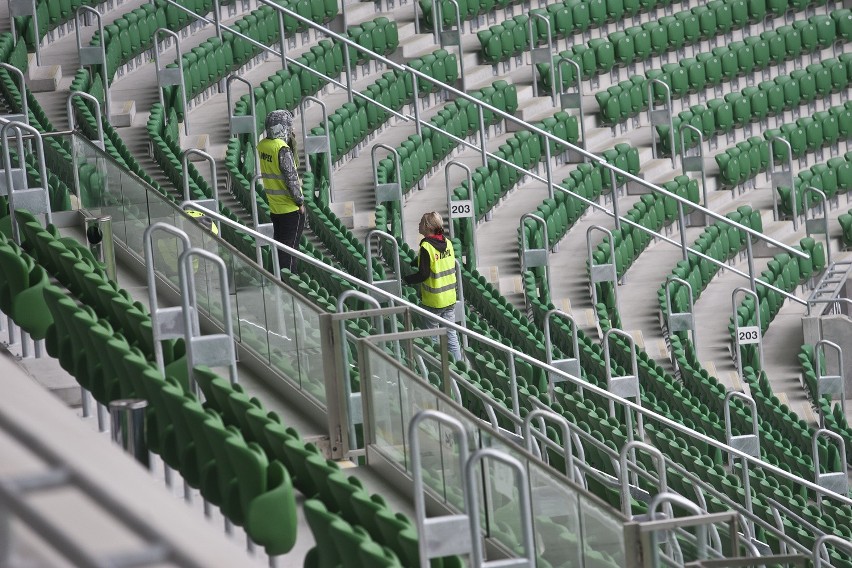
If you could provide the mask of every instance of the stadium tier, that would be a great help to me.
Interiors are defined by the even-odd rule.
[[[0,6],[0,335],[7,396],[0,403],[0,566],[190,566],[650,568],[716,566],[852,567],[852,427],[845,399],[852,388],[850,297],[852,211],[840,204],[852,194],[851,15],[848,3],[822,0],[567,0],[563,1],[385,0],[31,0]],[[305,228],[294,248],[280,242],[276,198],[290,182],[261,158],[269,115],[286,109],[294,117],[291,148],[304,199]],[[417,269],[426,212],[438,212],[455,254],[455,269],[433,263],[429,283],[449,281],[455,315],[442,320],[426,300],[441,293],[405,282]],[[64,403],[32,393],[34,379]],[[462,357],[454,356],[450,330],[458,333]],[[65,490],[71,501],[41,502]]]

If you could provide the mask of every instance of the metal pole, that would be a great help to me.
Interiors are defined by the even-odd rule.
[[[142,399],[123,399],[110,402],[109,406],[111,421],[111,432],[112,440],[119,445],[128,453],[144,466],[149,467],[149,454],[146,439],[146,409],[149,401]]]
[[[111,281],[116,281],[116,262],[114,248],[111,216],[108,215],[99,217],[87,217],[85,220],[85,233],[90,252],[91,252],[96,260],[104,264],[107,276]]]

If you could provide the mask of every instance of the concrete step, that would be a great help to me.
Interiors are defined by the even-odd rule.
[[[33,57],[32,64],[29,68],[27,85],[32,92],[43,92],[56,91],[62,78],[62,69],[60,65],[52,65],[36,66]]]

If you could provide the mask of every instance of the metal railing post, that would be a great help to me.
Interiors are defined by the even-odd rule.
[[[458,460],[459,474],[463,475],[470,454],[467,430],[459,420],[439,411],[426,409],[419,412],[411,419],[408,426],[415,511],[415,518],[417,529],[420,566],[429,566],[431,559],[454,555],[466,555],[472,553],[473,541],[479,538],[478,534],[472,532],[469,517],[478,515],[478,510],[468,509],[467,513],[428,517],[426,509],[420,438],[421,433],[420,424],[428,419],[451,430],[454,435],[453,439],[458,445]],[[443,449],[445,443],[443,439],[439,439],[438,442]],[[469,504],[469,497],[465,494],[465,505]],[[467,489],[467,485],[462,483],[462,490]]]
[[[454,160],[450,160],[445,167],[445,182],[449,223],[449,234],[451,239],[456,238],[453,220],[470,219],[471,227],[471,243],[465,243],[472,248],[473,263],[467,262],[469,267],[476,268],[478,256],[478,250],[476,233],[477,217],[476,219],[475,194],[475,190],[472,179],[472,171],[470,167],[460,161]],[[469,199],[465,200],[453,200],[450,182],[450,169],[455,166],[463,169],[466,175]]]
[[[547,224],[543,218],[533,213],[524,213],[520,219],[521,245],[521,268],[522,274],[531,268],[541,267],[545,267],[545,274],[547,282],[548,292],[551,286],[551,278],[549,260],[549,248]],[[528,248],[528,242],[525,227],[525,222],[528,218],[541,226],[543,242],[542,248],[532,249]],[[529,301],[527,301],[527,307],[529,310]]]
[[[844,414],[846,410],[845,395],[845,381],[842,349],[838,344],[823,338],[815,344],[813,352],[813,365],[816,376],[817,388],[817,405],[819,410],[820,428],[826,428],[823,406],[818,402],[827,394],[832,402],[837,397],[841,405],[841,409]],[[826,346],[830,348],[836,353],[838,370],[837,374],[823,374],[822,363],[826,358],[825,351]]]
[[[762,325],[760,311],[760,299],[757,293],[753,290],[742,287],[736,287],[732,293],[732,313],[735,335],[733,339],[736,351],[736,359],[738,375],[743,380],[742,346],[747,345],[756,345],[759,353],[759,365],[763,369],[762,329]],[[754,313],[756,320],[756,326],[750,326],[742,327],[738,321],[737,298],[739,294],[747,295],[753,298],[754,302]]]
[[[319,154],[326,154],[326,173],[328,177],[329,189],[329,201],[334,203],[333,166],[330,145],[330,134],[327,109],[326,103],[314,96],[306,96],[301,101],[299,106],[303,143],[303,147],[305,155],[305,167],[307,172],[311,172],[310,159],[310,155]],[[322,122],[325,135],[308,135],[305,116],[306,112],[306,106],[308,102],[315,102],[320,106],[322,113]]]
[[[177,256],[192,247],[191,242],[186,232],[164,222],[156,222],[145,228],[143,235],[143,245],[145,258],[146,278],[154,347],[155,361],[160,372],[165,374],[165,364],[161,340],[184,338],[185,333],[182,310],[180,306],[174,307],[160,308],[157,292],[157,284],[154,265],[154,253],[153,236],[156,231],[162,231],[168,233],[180,242],[182,248],[176,250]]]
[[[539,96],[538,87],[538,82],[536,76],[536,63],[547,63],[551,64],[551,94],[552,104],[556,106],[556,95],[557,91],[555,81],[555,74],[552,69],[553,52],[552,37],[552,28],[550,20],[545,15],[538,12],[529,13],[529,18],[527,22],[527,28],[530,51],[530,62],[532,70],[532,80],[533,96]],[[537,25],[537,20],[545,22],[547,32],[547,41],[545,47],[536,47],[537,43],[535,40],[537,34],[534,29]]]
[[[195,368],[201,365],[212,367],[228,367],[230,381],[233,385],[238,382],[238,375],[231,312],[231,305],[228,280],[228,270],[223,260],[214,253],[198,248],[184,249],[178,258],[179,276],[181,295],[181,307],[184,324],[184,334],[188,372],[192,391],[198,395],[198,386],[195,380]],[[202,335],[200,327],[198,302],[195,283],[194,257],[198,257],[214,263],[218,270],[220,297],[223,315],[224,333]]]
[[[568,57],[560,56],[555,61],[556,76],[558,79],[558,90],[560,102],[560,106],[564,109],[578,109],[581,139],[576,145],[583,150],[587,149],[586,138],[585,115],[583,101],[582,68],[576,61]],[[563,68],[562,63],[567,63],[574,68],[575,78],[576,93],[569,93],[563,90]],[[582,160],[587,161],[587,157],[583,156]]]
[[[392,235],[388,233],[377,229],[373,229],[368,232],[365,238],[364,246],[366,251],[367,275],[367,282],[397,297],[401,296],[402,285],[401,283],[402,279],[400,262],[399,247],[397,239]],[[374,238],[379,242],[384,241],[391,243],[393,248],[394,260],[394,272],[396,278],[385,280],[374,281],[374,277],[372,249],[372,242]],[[384,298],[375,298],[381,302]]]
[[[460,7],[457,0],[433,0],[433,15],[437,13],[437,18],[434,26],[437,36],[435,41],[443,47],[454,45],[458,46],[458,59],[461,83],[461,89],[466,91],[466,85],[464,63],[464,54],[462,41],[463,31],[463,22],[461,18]],[[447,31],[443,29],[443,1],[448,1],[453,5],[456,18],[456,30]]]
[[[562,456],[565,461],[566,475],[573,481],[579,483],[578,472],[574,462],[574,448],[576,435],[571,430],[571,425],[565,417],[545,408],[538,408],[528,413],[524,419],[523,430],[523,437],[526,443],[526,448],[530,453],[534,453],[535,436],[532,424],[533,420],[538,420],[543,424],[545,419],[558,425],[562,435]],[[548,454],[546,450],[541,452],[542,460],[549,464]],[[541,435],[547,439],[546,432],[542,426]],[[582,451],[582,443],[577,443],[578,450]]]
[[[686,331],[690,333],[692,342],[697,348],[697,338],[694,311],[694,297],[691,284],[687,281],[681,278],[674,276],[668,276],[665,282],[666,312],[666,320],[669,333],[674,333],[682,331]],[[672,312],[671,287],[673,283],[684,286],[688,295],[689,308],[687,312]]]
[[[829,231],[828,216],[828,200],[824,191],[812,186],[807,186],[804,191],[804,199],[805,207],[804,211],[806,234],[809,237],[815,234],[822,234],[825,240],[826,262],[826,266],[831,266],[831,239]],[[808,219],[808,213],[811,194],[816,194],[820,200],[822,214],[822,218],[817,218],[815,213],[813,219]],[[796,215],[794,208],[794,220]],[[794,229],[797,228],[794,221]]]
[[[615,253],[614,240],[612,231],[600,225],[593,225],[587,229],[586,235],[587,249],[587,259],[589,267],[590,281],[592,291],[593,305],[597,305],[598,301],[597,291],[595,284],[603,282],[612,282],[616,305],[614,309],[618,310],[619,306],[618,293],[618,278]],[[594,231],[599,231],[605,234],[608,241],[610,249],[610,262],[601,264],[595,264],[593,254],[591,240],[591,236]]]
[[[7,194],[9,210],[12,222],[13,238],[17,244],[21,243],[19,229],[14,210],[20,208],[29,210],[33,215],[45,215],[47,223],[52,223],[52,218],[48,180],[48,173],[45,160],[43,140],[41,133],[35,128],[25,123],[14,121],[4,124],[0,130],[0,139],[2,143],[3,164],[5,175],[5,188],[0,187],[0,195]],[[24,139],[25,134],[35,140],[34,149],[37,155],[39,178],[41,185],[30,187],[26,174]],[[9,130],[15,130],[14,135],[17,141],[18,172],[13,170],[11,162],[11,149],[9,143]]]
[[[824,428],[820,428],[813,433],[812,442],[812,456],[815,479],[814,483],[824,489],[842,495],[847,495],[849,486],[846,446],[844,439],[841,435]],[[819,437],[829,438],[836,444],[840,457],[840,470],[822,474],[820,466]],[[816,492],[816,504],[822,512],[822,493]]]
[[[581,378],[581,367],[579,357],[579,347],[578,328],[575,317],[559,309],[551,309],[545,315],[544,330],[546,363],[574,377]],[[552,321],[555,316],[568,321],[571,325],[572,343],[572,358],[553,359]],[[548,375],[548,393],[550,400],[554,401],[554,389],[556,384],[567,380],[564,376],[551,372]]]
[[[270,222],[264,223],[260,223],[257,195],[257,184],[263,180],[264,176],[261,174],[256,174],[252,179],[250,183],[250,193],[251,213],[253,226],[256,231],[271,239],[274,238],[274,225]],[[280,265],[277,252],[273,249],[272,253],[273,271],[276,278],[280,278]],[[259,239],[255,239],[256,257],[258,264],[263,265],[262,256],[262,248],[263,244]]]
[[[729,391],[725,394],[724,405],[724,414],[726,438],[727,445],[746,454],[751,457],[760,458],[760,444],[758,418],[758,411],[755,401],[743,392],[737,391]],[[752,434],[733,435],[731,417],[731,401],[735,398],[742,400],[747,404],[751,412]],[[750,483],[749,464],[747,459],[743,458],[741,462],[742,468],[742,480],[745,498],[745,505],[749,514],[753,514],[753,506]],[[729,466],[733,467],[734,453],[729,453]],[[752,522],[747,522],[753,534],[755,528]]]
[[[75,21],[76,43],[80,66],[84,67],[94,65],[100,65],[104,94],[104,108],[107,121],[111,121],[110,80],[106,52],[104,29],[101,15],[96,9],[90,6],[80,6],[75,13]],[[81,21],[81,14],[96,17],[100,42],[99,46],[84,46],[80,37]]]
[[[395,148],[383,143],[377,143],[371,149],[372,170],[373,172],[376,203],[395,202],[401,209],[402,205],[402,195],[403,191],[402,187],[401,166],[400,157],[398,152]],[[376,159],[376,153],[379,148],[389,151],[393,156],[395,168],[396,182],[388,182],[379,183]],[[406,230],[404,220],[401,223],[400,232],[402,241],[406,243]]]
[[[636,455],[636,449],[641,450],[649,455],[653,460],[657,470],[657,495],[668,492],[666,464],[664,455],[656,448],[644,442],[630,440],[619,451],[619,479],[621,486],[621,495],[622,513],[630,519],[634,519],[632,508],[632,499],[643,500],[647,503],[652,501],[652,496],[640,487],[638,483],[638,473],[639,467]],[[631,488],[631,477],[633,477],[634,482]]]
[[[229,130],[230,136],[242,134],[251,134],[253,143],[257,143],[258,137],[255,94],[252,83],[243,77],[235,74],[227,76],[225,82],[228,112],[229,114]],[[248,88],[249,102],[249,115],[239,115],[233,114],[235,106],[232,97],[232,84],[235,80],[245,84]]]
[[[792,147],[789,141],[785,138],[781,136],[772,136],[769,140],[769,169],[773,202],[773,220],[779,220],[778,199],[778,189],[783,186],[789,187],[791,199],[793,203],[793,212],[794,218],[798,216],[797,209],[797,196],[793,178],[792,165]],[[774,145],[776,141],[785,146],[787,153],[787,167],[780,170],[776,171],[775,166],[775,158]]]
[[[673,125],[671,90],[668,84],[661,80],[654,78],[647,81],[648,107],[648,117],[651,129],[652,153],[654,159],[658,159],[656,126],[661,125],[665,125],[669,127],[669,132],[672,167],[676,167],[676,158],[675,137]],[[655,110],[656,105],[654,91],[654,84],[660,84],[665,92],[665,108],[662,110]]]
[[[606,330],[602,341],[604,348],[604,358],[606,374],[606,389],[614,395],[623,398],[634,398],[637,405],[642,406],[639,381],[637,353],[634,339],[629,333],[614,327]],[[610,338],[614,335],[624,338],[629,344],[631,363],[631,374],[614,377],[613,374],[610,350]],[[628,442],[634,442],[634,422],[632,410],[625,409]],[[641,412],[636,420],[640,440],[644,438],[644,424]],[[610,415],[615,416],[615,408],[614,401],[610,400]]]
[[[181,102],[183,106],[184,113],[184,133],[189,136],[189,119],[188,96],[186,90],[183,66],[183,60],[180,42],[180,38],[178,34],[166,28],[158,28],[154,34],[153,50],[155,58],[155,64],[158,84],[157,88],[159,100],[164,112],[164,123],[168,124],[168,115],[163,94],[163,88],[167,86],[179,86],[181,91]],[[175,42],[177,68],[160,67],[159,39],[161,34],[165,34],[173,38]]]
[[[199,149],[193,148],[185,150],[182,154],[182,165],[184,202],[190,201],[218,211],[219,209],[219,199],[217,170],[215,160],[211,155]],[[210,167],[210,173],[212,181],[212,199],[206,199],[196,200],[191,196],[190,191],[189,158],[192,154],[200,157],[207,161]]]
[[[496,568],[502,566],[509,566],[535,568],[535,546],[533,534],[530,492],[526,468],[519,460],[505,453],[492,448],[485,448],[477,451],[470,456],[465,465],[465,491],[468,499],[467,506],[470,522],[470,530],[473,542],[472,551],[473,566],[484,568]],[[521,544],[524,551],[523,560],[519,559],[508,565],[505,559],[486,562],[482,544],[480,524],[478,488],[481,478],[477,474],[477,465],[486,459],[500,462],[514,471],[514,482],[519,494],[520,523],[522,532]]]
[[[685,176],[689,172],[700,172],[702,187],[702,206],[708,207],[707,183],[704,162],[704,151],[703,149],[704,139],[702,131],[693,125],[683,122],[679,128],[679,133],[681,156],[681,164],[682,172]],[[691,130],[697,135],[699,140],[697,148],[698,152],[697,156],[687,156],[688,151],[685,145],[684,130]]]
[[[4,120],[12,122],[15,121],[29,124],[29,114],[27,90],[25,77],[23,72],[15,66],[5,62],[0,62],[0,69],[3,69],[16,77],[17,81],[17,86],[21,99],[21,105],[22,109],[20,114],[12,114],[0,115]]]

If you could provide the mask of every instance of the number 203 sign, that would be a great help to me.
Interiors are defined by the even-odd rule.
[[[464,200],[462,201],[453,201],[450,205],[450,214],[451,218],[466,218],[473,217],[473,204],[471,200]]]
[[[755,344],[760,342],[760,329],[756,326],[751,326],[747,327],[742,327],[737,330],[737,343],[741,345],[750,344]]]

